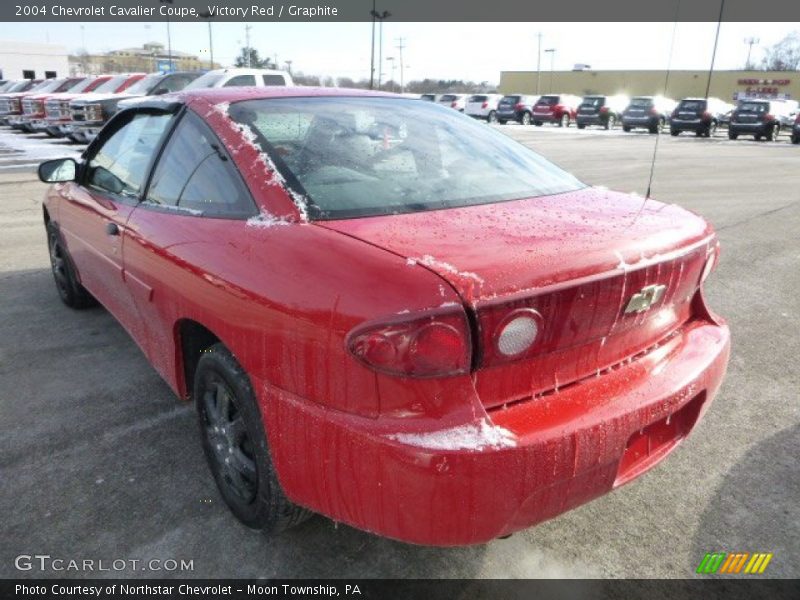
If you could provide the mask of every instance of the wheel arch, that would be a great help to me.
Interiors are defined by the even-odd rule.
[[[222,343],[229,351],[234,352],[218,335],[205,325],[196,320],[189,318],[180,318],[174,323],[173,334],[176,357],[175,358],[175,375],[178,394],[183,399],[190,399],[193,390],[194,374],[203,351],[215,344]]]

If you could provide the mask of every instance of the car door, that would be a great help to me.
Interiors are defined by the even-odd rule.
[[[173,117],[170,113],[139,110],[122,113],[88,150],[77,182],[63,186],[60,191],[62,198],[59,213],[59,226],[66,245],[77,267],[82,284],[133,334],[137,318],[135,306],[124,282],[123,253],[128,218],[139,200],[157,149]]]
[[[126,282],[139,312],[145,351],[154,367],[170,382],[174,374],[174,324],[185,317],[205,323],[213,323],[221,305],[231,307],[230,296],[235,294],[228,282],[237,279],[237,271],[245,268],[243,241],[247,219],[259,213],[244,182],[220,141],[200,117],[190,110],[185,110],[154,167],[144,199],[131,214],[127,229],[129,236],[125,249]]]

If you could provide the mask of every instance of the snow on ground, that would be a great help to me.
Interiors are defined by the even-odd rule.
[[[7,127],[0,127],[0,171],[36,168],[40,162],[55,158],[70,157],[77,158],[83,150],[84,146],[71,143],[67,140],[50,138],[43,134],[27,134],[15,131]]]

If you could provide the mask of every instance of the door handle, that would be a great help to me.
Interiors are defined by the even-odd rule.
[[[105,228],[106,233],[110,236],[118,236],[120,233],[119,229],[116,223],[112,222],[107,222]]]

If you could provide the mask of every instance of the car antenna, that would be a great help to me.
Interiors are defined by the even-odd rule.
[[[678,24],[681,0],[676,1],[675,13],[671,38],[667,69],[665,79],[663,96],[666,97],[670,77],[675,38]],[[649,200],[651,195],[651,188],[654,175],[657,154],[661,132],[659,131],[654,144],[651,165],[645,199],[639,212],[641,213],[647,200]]]

